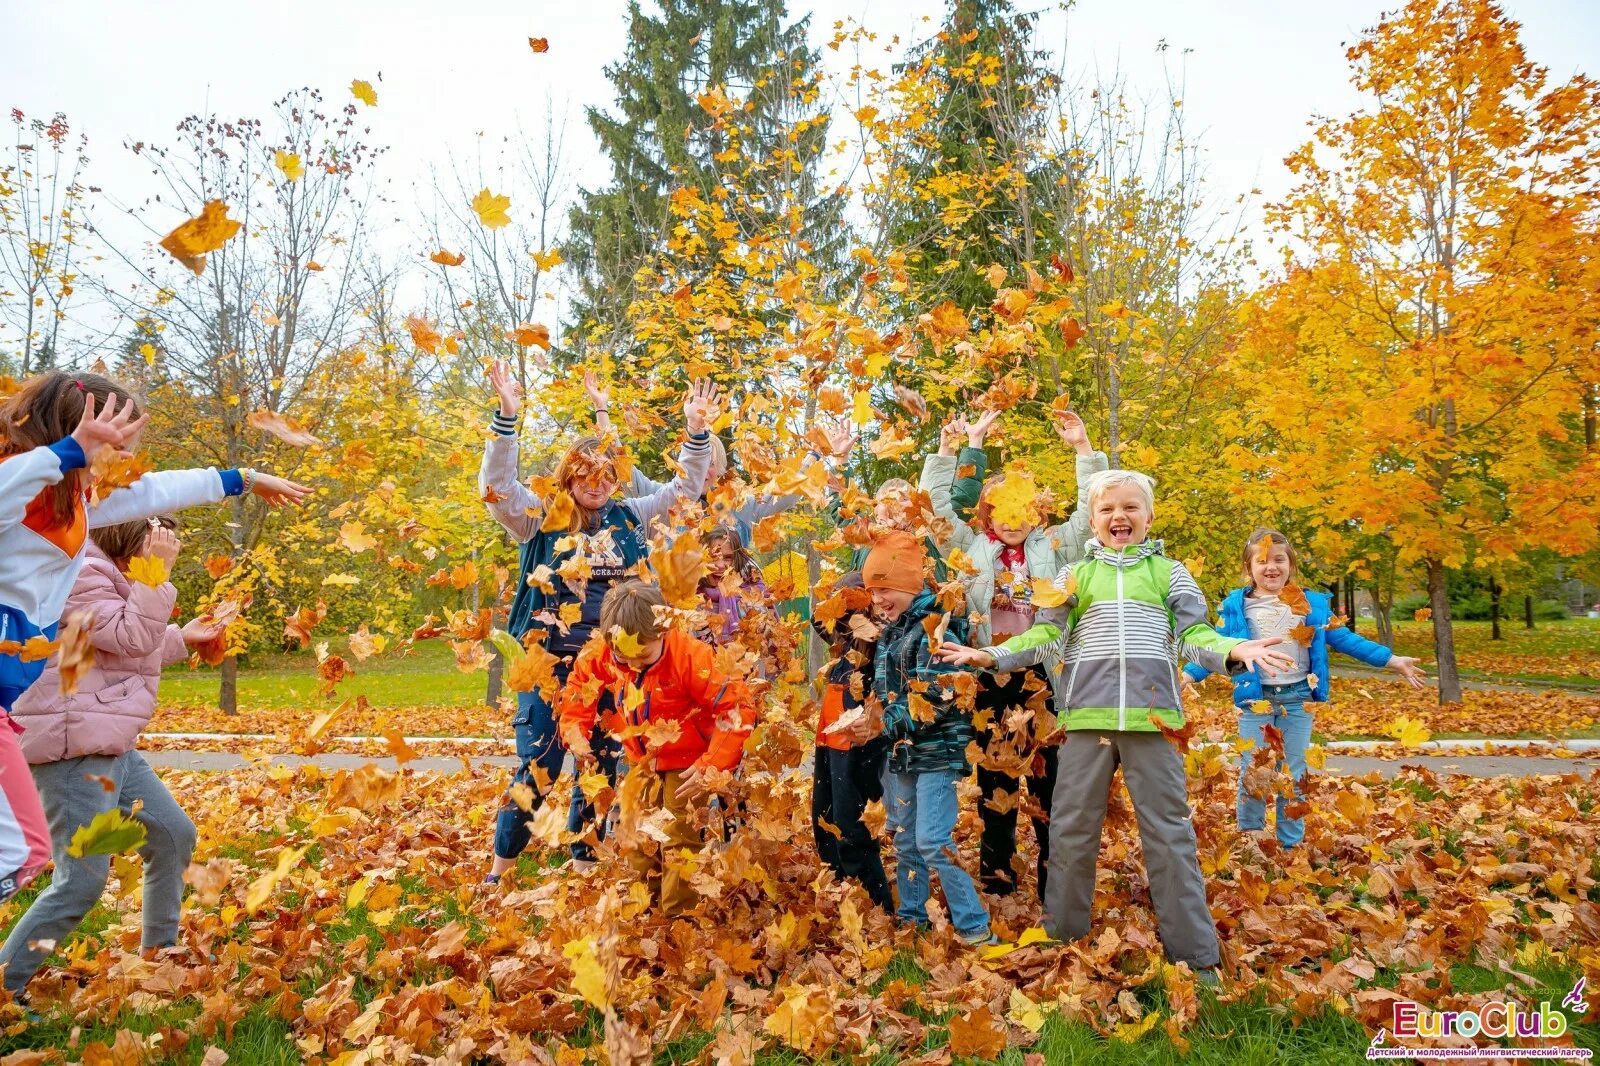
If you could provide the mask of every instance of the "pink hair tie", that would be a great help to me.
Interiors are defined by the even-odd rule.
[[[70,384],[80,392],[86,392],[85,388],[81,380],[75,380]]]

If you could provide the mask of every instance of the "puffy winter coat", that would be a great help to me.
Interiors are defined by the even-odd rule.
[[[646,763],[661,773],[687,770],[699,762],[726,771],[737,766],[755,719],[754,702],[745,684],[718,671],[713,647],[676,629],[665,632],[662,656],[641,672],[617,662],[607,644],[596,635],[578,657],[556,702],[562,736],[588,739],[598,715],[602,728],[621,741],[631,765]],[[678,722],[677,736],[651,743],[641,732],[655,722]]]
[[[130,581],[92,541],[86,545],[84,562],[62,613],[66,619],[83,610],[93,615],[90,633],[95,662],[80,676],[76,690],[69,696],[60,692],[59,656],[52,656],[39,680],[19,698],[11,713],[25,731],[20,742],[30,765],[94,755],[116,756],[132,750],[155,708],[162,667],[188,655],[179,627],[170,623],[177,592],[170,582],[156,588]]]

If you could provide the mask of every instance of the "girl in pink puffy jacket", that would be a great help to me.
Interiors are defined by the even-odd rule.
[[[155,587],[129,580],[126,572],[132,558],[145,555],[162,561],[169,573],[180,549],[173,518],[161,516],[91,530],[85,559],[63,613],[89,612],[94,659],[71,696],[60,693],[58,659],[52,658],[43,677],[20,697],[10,713],[25,730],[20,741],[45,809],[55,867],[53,880],[12,928],[0,951],[6,990],[19,994],[39,968],[51,944],[65,940],[99,899],[109,876],[110,856],[70,857],[66,852],[75,831],[103,812],[118,807],[145,825],[142,947],[149,950],[172,946],[177,940],[183,881],[196,841],[196,828],[134,746],[155,709],[162,666],[184,659],[190,647],[219,637],[221,628],[195,618],[182,627],[170,623],[177,595],[170,581]]]

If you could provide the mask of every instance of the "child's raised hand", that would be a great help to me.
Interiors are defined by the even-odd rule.
[[[698,434],[707,431],[718,415],[718,386],[710,379],[699,379],[692,384],[684,402],[684,411],[687,427],[691,434]]]
[[[504,360],[496,360],[491,366],[489,372],[490,382],[499,399],[500,413],[507,418],[515,417],[519,413],[523,395],[522,386],[511,374],[508,366]]]
[[[256,472],[251,487],[251,492],[265,501],[269,507],[277,507],[286,504],[300,505],[311,492],[310,487],[273,475]]]
[[[590,368],[585,370],[583,378],[583,387],[595,411],[604,411],[609,409],[609,387],[601,385],[598,376],[594,370]]]
[[[957,415],[947,422],[941,428],[938,454],[945,456],[955,455],[957,447],[963,435],[968,433],[968,423],[964,415]]]
[[[1398,673],[1415,688],[1420,689],[1426,687],[1426,676],[1420,667],[1420,660],[1414,657],[1394,655],[1389,661],[1388,668]]]
[[[182,544],[172,530],[156,525],[146,535],[140,555],[157,558],[163,563],[169,572],[178,557]]]
[[[148,419],[148,413],[134,419],[135,402],[130,398],[120,404],[114,394],[108,397],[105,407],[97,412],[94,394],[84,390],[84,407],[80,422],[71,435],[83,451],[87,460],[91,459],[105,446],[120,448],[142,430]]]
[[[1000,417],[1001,411],[997,410],[990,410],[983,413],[976,419],[966,423],[965,431],[969,446],[975,448],[983,447],[987,434],[992,426]]]
[[[834,458],[843,458],[848,455],[856,440],[857,434],[848,422],[841,422],[824,427],[822,431],[830,450],[830,456]]]
[[[1093,451],[1086,428],[1080,416],[1069,408],[1053,410],[1053,418],[1056,430],[1063,442],[1071,446],[1080,454],[1088,454]]]
[[[1232,648],[1228,654],[1230,660],[1238,662],[1251,669],[1267,668],[1269,672],[1277,670],[1286,671],[1291,670],[1297,665],[1294,657],[1281,651],[1273,650],[1273,646],[1280,644],[1285,639],[1281,636],[1272,637],[1245,641]]]
[[[968,647],[954,642],[944,641],[936,654],[941,661],[961,666],[967,666],[988,669],[995,665],[995,660],[992,654],[986,651]]]

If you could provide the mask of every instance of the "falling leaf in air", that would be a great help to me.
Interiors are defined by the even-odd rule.
[[[538,269],[542,271],[552,269],[564,262],[560,249],[551,249],[543,251],[537,251],[529,253]]]
[[[529,37],[528,41],[531,51],[536,54],[543,54],[549,51],[549,43],[547,38],[541,37]]]
[[[510,223],[509,209],[511,205],[510,196],[496,195],[485,186],[470,202],[471,207],[486,228],[493,229],[504,227]]]
[[[250,427],[266,432],[288,444],[297,447],[306,447],[321,443],[316,437],[305,430],[298,422],[278,413],[263,409],[258,409],[247,416],[247,423]]]
[[[67,850],[68,855],[75,858],[84,858],[89,856],[122,854],[140,849],[146,841],[147,829],[142,822],[117,808],[99,812],[87,825],[80,825],[74,832]]]
[[[462,265],[465,260],[465,254],[454,253],[441,249],[430,256],[430,261],[436,264],[448,267],[454,267]]]
[[[350,90],[353,96],[369,107],[377,107],[377,94],[371,83],[365,80],[358,79],[351,81]]]
[[[301,159],[297,153],[278,149],[275,153],[275,165],[281,171],[288,182],[293,183],[299,180],[304,174],[304,167]]]
[[[203,274],[207,253],[218,250],[242,228],[242,222],[227,218],[228,207],[220,200],[211,200],[204,205],[199,216],[189,219],[167,234],[160,242],[160,246],[196,275]]]

